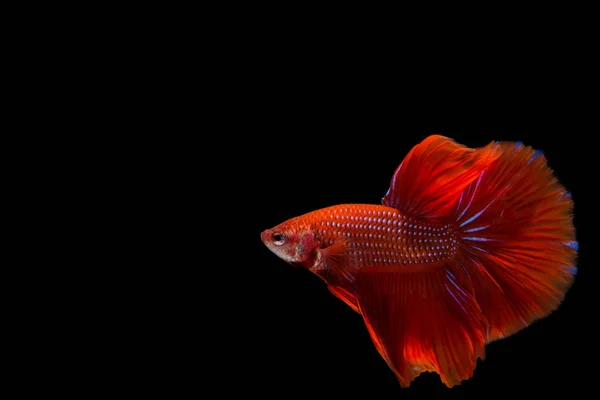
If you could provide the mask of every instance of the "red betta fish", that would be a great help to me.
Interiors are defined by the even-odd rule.
[[[330,291],[362,316],[375,347],[395,374],[401,386],[406,388],[423,371],[437,372],[446,386],[452,387],[472,377],[478,358],[484,360],[486,344],[511,335],[550,313],[559,306],[573,281],[576,270],[577,245],[573,223],[573,203],[570,195],[555,177],[542,153],[518,142],[493,142],[484,147],[471,149],[440,135],[431,135],[413,148],[394,173],[389,190],[382,200],[382,204],[342,204],[314,211],[288,220],[261,233],[262,242],[281,259],[312,271],[326,282]]]

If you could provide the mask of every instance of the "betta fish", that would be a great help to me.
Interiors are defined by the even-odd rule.
[[[412,148],[393,174],[389,189],[379,204],[347,204],[335,205],[297,216],[261,233],[261,239],[265,246],[284,261],[309,270],[322,279],[333,294],[362,316],[374,346],[396,376],[401,387],[408,387],[421,372],[436,372],[446,386],[452,387],[472,377],[478,359],[484,360],[486,344],[513,334],[546,316],[559,307],[576,274],[577,245],[573,220],[573,199],[551,170],[543,153],[519,142],[492,142],[485,147],[469,148],[441,135],[431,135]]]

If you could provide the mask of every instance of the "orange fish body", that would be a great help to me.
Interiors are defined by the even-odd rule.
[[[311,271],[325,281],[333,294],[361,314],[376,348],[396,375],[401,386],[406,387],[423,371],[437,372],[447,386],[452,387],[471,377],[478,358],[485,359],[485,344],[516,332],[557,308],[574,279],[577,247],[572,219],[573,200],[553,175],[542,154],[520,143],[494,143],[479,149],[470,149],[442,136],[432,135],[412,149],[396,171],[382,205],[368,204],[346,204],[329,207],[293,218],[261,233],[262,242],[283,260]]]

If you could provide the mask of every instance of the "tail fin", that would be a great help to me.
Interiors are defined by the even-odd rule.
[[[476,299],[489,324],[488,342],[511,335],[538,319],[546,316],[559,306],[572,283],[577,270],[575,266],[578,245],[575,241],[575,231],[572,220],[573,203],[570,195],[558,181],[549,167],[543,153],[518,143],[497,143],[502,154],[482,172],[477,179],[467,186],[455,206],[454,215],[460,231],[460,243],[456,261],[470,276]]]
[[[404,211],[420,229],[416,236],[405,238],[416,247],[427,249],[420,236],[431,221],[455,227],[448,242],[455,254],[448,259],[411,265],[364,266],[358,271],[354,285],[357,305],[377,349],[396,375],[401,386],[405,387],[423,371],[438,372],[443,383],[451,387],[471,377],[478,359],[485,358],[485,344],[514,333],[557,308],[574,279],[577,247],[572,219],[573,200],[554,176],[542,154],[519,143],[494,143],[479,149],[470,149],[442,136],[433,135],[414,147],[393,175],[390,190],[383,199],[383,204]],[[441,233],[426,232],[436,243]]]

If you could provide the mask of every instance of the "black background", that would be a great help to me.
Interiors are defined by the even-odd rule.
[[[593,142],[598,131],[586,49],[552,41],[498,55],[483,42],[459,53],[449,41],[408,53],[404,47],[372,47],[370,42],[345,38],[343,46],[332,37],[328,41],[278,38],[277,32],[254,27],[243,33],[238,31],[225,44],[217,43],[201,69],[194,69],[180,81],[174,73],[172,87],[181,87],[186,94],[167,98],[174,101],[162,136],[178,138],[163,161],[170,166],[170,190],[169,218],[182,227],[165,233],[178,242],[159,270],[175,278],[159,299],[167,298],[171,307],[160,307],[168,316],[162,327],[175,339],[163,340],[168,361],[158,371],[172,369],[168,388],[205,392],[207,383],[223,394],[283,398],[326,395],[380,399],[470,399],[566,395],[578,398],[594,388],[594,343],[594,239],[593,225],[597,163]],[[423,374],[404,390],[372,343],[361,317],[332,295],[321,280],[307,271],[293,268],[270,252],[260,240],[260,232],[292,217],[327,206],[343,203],[380,203],[394,171],[410,149],[431,134],[442,134],[472,148],[494,141],[520,141],[544,152],[549,164],[575,201],[575,222],[580,249],[578,277],[558,310],[513,336],[486,346],[486,360],[477,365],[473,378],[449,390],[435,374]]]
[[[216,19],[209,13],[190,12],[186,23],[179,12],[171,21],[144,17],[137,8],[130,19],[132,35],[120,35],[109,21],[96,31],[102,38],[112,31],[117,41],[103,52],[80,35],[92,58],[79,60],[78,46],[67,48],[78,62],[56,63],[65,77],[48,75],[57,88],[48,95],[65,95],[64,82],[71,79],[78,91],[65,93],[78,107],[70,108],[57,101],[59,123],[53,124],[34,110],[25,119],[41,120],[43,135],[52,141],[71,122],[77,135],[63,148],[85,159],[96,149],[101,157],[91,160],[101,179],[95,179],[77,163],[66,162],[69,171],[83,172],[81,179],[68,183],[78,194],[63,203],[68,207],[84,204],[80,223],[94,230],[107,225],[98,242],[77,228],[72,234],[99,247],[76,259],[75,288],[88,293],[92,282],[99,282],[100,291],[91,293],[99,313],[78,295],[65,293],[66,303],[82,308],[66,318],[76,325],[54,342],[51,324],[32,328],[33,339],[15,348],[19,353],[36,345],[48,333],[48,348],[57,353],[41,366],[49,381],[65,390],[83,383],[86,391],[108,389],[113,393],[166,392],[164,397],[286,398],[331,396],[376,399],[479,399],[561,395],[578,398],[597,392],[596,287],[596,212],[598,172],[595,142],[598,136],[595,47],[582,39],[595,36],[577,19],[574,28],[537,10],[522,20],[527,29],[533,21],[549,24],[510,38],[515,20],[502,18],[489,35],[478,35],[490,11],[476,17],[478,27],[442,16],[449,25],[435,32],[436,23],[427,13],[415,27],[409,24],[413,14],[403,13],[403,21],[367,27],[366,20],[332,13],[327,18],[349,24],[321,32],[310,18],[288,28],[293,11],[270,17],[270,7],[252,14],[230,5],[228,11]],[[347,202],[379,204],[399,163],[413,146],[433,133],[445,135],[472,148],[497,140],[519,140],[545,152],[549,163],[575,200],[575,223],[580,244],[579,275],[559,310],[515,335],[487,346],[487,359],[479,364],[473,378],[454,388],[447,389],[435,374],[423,374],[404,390],[375,349],[360,316],[328,292],[323,282],[306,270],[293,269],[264,247],[259,233],[291,217],[323,207]],[[46,384],[25,373],[26,385],[48,391]],[[91,193],[79,194],[80,180],[93,186]],[[86,259],[98,255],[102,258],[97,269],[89,266]],[[54,61],[42,57],[32,64],[43,69]],[[37,368],[39,359],[23,356],[20,361]],[[45,254],[42,269],[55,273]],[[89,125],[99,131],[98,137],[89,135]],[[89,148],[77,142],[91,136]],[[61,361],[69,363],[68,372],[58,367]],[[43,282],[54,295],[61,290]],[[48,295],[35,306],[47,306]],[[72,347],[77,358],[64,355]],[[100,200],[90,208],[85,200]],[[83,326],[81,315],[93,322]],[[83,280],[78,271],[92,273]],[[88,220],[91,213],[100,223]],[[61,221],[61,212],[51,211]]]
[[[228,346],[236,372],[230,376],[253,394],[278,395],[327,393],[342,396],[362,394],[379,398],[481,398],[532,395],[580,394],[591,388],[590,371],[582,362],[589,351],[589,298],[592,262],[586,252],[592,239],[585,234],[589,216],[589,184],[585,177],[593,172],[587,153],[589,128],[581,117],[586,116],[586,104],[577,100],[577,87],[548,86],[542,80],[525,88],[508,80],[480,87],[455,85],[419,88],[409,75],[404,78],[413,83],[409,94],[381,79],[356,84],[351,75],[331,73],[287,76],[259,74],[269,79],[249,83],[246,91],[242,90],[240,124],[236,170],[226,194],[241,218],[232,233],[242,244],[227,263],[236,266],[235,291],[239,297],[230,320],[233,332]],[[435,374],[423,374],[407,389],[401,389],[388,366],[375,350],[360,316],[328,292],[323,282],[306,270],[294,269],[271,253],[260,241],[259,233],[289,218],[319,208],[342,203],[377,203],[386,192],[393,172],[408,151],[429,134],[440,133],[470,147],[482,146],[494,140],[520,141],[544,152],[559,179],[573,195],[580,252],[578,277],[559,310],[512,337],[487,345],[487,359],[478,365],[473,378],[452,389],[446,388]]]

